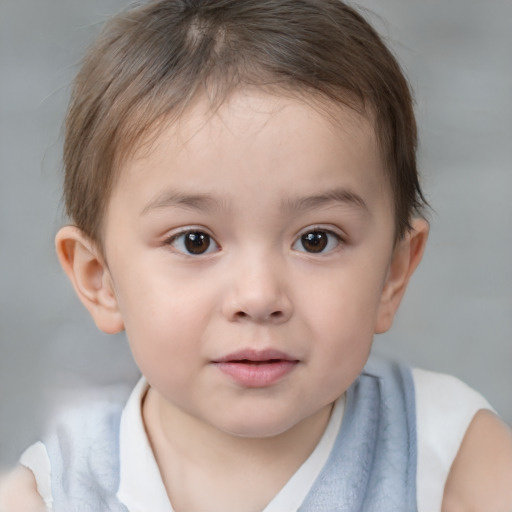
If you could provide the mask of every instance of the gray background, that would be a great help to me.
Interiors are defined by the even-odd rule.
[[[455,374],[482,392],[508,422],[512,422],[512,211],[512,0],[368,0],[360,3],[374,13],[368,15],[397,53],[415,89],[421,140],[420,162],[426,193],[435,211],[431,218],[431,239],[422,265],[414,278],[392,332],[376,339],[377,349],[397,354],[417,366]],[[128,3],[120,0],[0,0],[0,437],[0,466],[12,465],[21,451],[37,437],[54,405],[67,393],[85,394],[84,388],[108,385],[110,393],[118,393],[120,382],[130,386],[138,376],[122,335],[111,337],[98,332],[74,295],[54,256],[53,238],[62,221],[60,194],[62,123],[71,80],[79,58],[104,19]]]

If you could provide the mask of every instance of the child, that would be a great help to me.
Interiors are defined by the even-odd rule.
[[[47,441],[29,448],[5,488],[6,510],[103,511],[363,511],[512,510],[512,435],[483,398],[453,378],[417,370],[369,356],[374,333],[387,332],[425,246],[429,226],[422,216],[424,204],[415,165],[416,129],[409,89],[397,63],[370,26],[353,10],[338,0],[157,0],[114,17],[90,51],[77,78],[68,116],[64,154],[66,207],[73,224],[60,229],[56,241],[58,255],[79,296],[100,329],[111,334],[124,329],[143,377],[124,407],[102,403],[66,414]]]

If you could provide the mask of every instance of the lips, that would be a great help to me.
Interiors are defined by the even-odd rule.
[[[299,361],[288,354],[273,349],[269,349],[260,351],[256,350],[248,349],[229,354],[226,356],[211,362],[214,366],[241,386],[251,388],[261,388],[270,386],[276,383],[295,369]]]

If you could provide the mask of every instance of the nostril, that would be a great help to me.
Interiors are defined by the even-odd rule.
[[[273,319],[277,320],[280,319],[284,317],[284,312],[280,310],[277,310],[270,313],[271,314],[266,314],[261,316],[261,319]],[[242,310],[235,312],[235,318],[242,319],[246,319],[250,317],[259,318],[259,315],[252,315]]]

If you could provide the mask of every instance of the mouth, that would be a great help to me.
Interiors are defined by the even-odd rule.
[[[245,350],[233,353],[212,362],[214,366],[242,387],[253,388],[262,388],[270,386],[276,383],[294,370],[300,361],[288,354],[275,350],[271,349],[262,351],[252,350]]]

